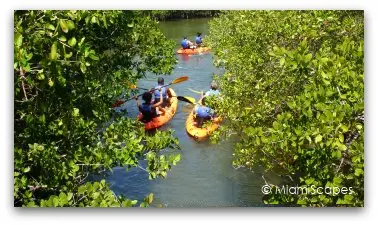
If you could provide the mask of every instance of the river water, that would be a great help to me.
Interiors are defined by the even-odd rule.
[[[160,129],[164,130],[169,128],[175,130],[175,134],[179,139],[181,150],[163,150],[164,154],[181,153],[181,160],[168,174],[167,179],[148,180],[148,173],[139,168],[134,168],[128,171],[120,167],[114,168],[112,173],[106,179],[111,185],[111,189],[117,194],[124,194],[127,198],[141,200],[150,193],[154,193],[154,200],[152,206],[159,207],[202,207],[263,206],[261,188],[265,184],[262,178],[262,169],[257,168],[253,172],[243,168],[235,169],[232,165],[233,141],[224,141],[218,144],[212,144],[208,141],[198,142],[188,136],[185,129],[185,121],[192,107],[186,103],[179,101],[177,112],[172,120]],[[190,76],[188,81],[172,86],[178,95],[199,98],[198,94],[192,92],[188,88],[196,90],[208,90],[211,82],[213,73],[222,73],[212,65],[212,53],[187,56],[177,55],[178,62],[171,76],[165,76],[165,84],[183,75]],[[196,32],[202,32],[203,36],[207,34],[209,19],[190,19],[174,21],[160,22],[160,27],[167,37],[175,41],[178,49],[183,36],[187,35],[193,42]],[[139,81],[138,86],[144,88],[152,88],[156,83],[157,76],[153,74],[148,74],[146,79]],[[124,105],[128,110],[127,116],[135,118],[138,112],[134,100]],[[145,166],[145,162],[141,162],[141,166]]]

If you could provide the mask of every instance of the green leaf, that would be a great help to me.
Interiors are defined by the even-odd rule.
[[[344,143],[344,135],[343,134],[339,134],[339,139],[341,143]]]
[[[79,187],[78,190],[78,194],[81,195],[85,193],[86,191],[86,187],[87,186],[83,185]]]
[[[61,28],[64,33],[68,33],[69,30],[67,24],[64,20],[61,19],[59,22]]]
[[[18,33],[16,33],[14,39],[15,44],[17,48],[20,48],[22,46],[23,38],[22,34]]]
[[[354,199],[354,196],[352,195],[346,195],[343,197],[345,198],[343,199],[349,203]]]
[[[96,16],[92,16],[91,21],[91,23],[97,23],[97,19]]]
[[[339,159],[341,158],[342,154],[340,150],[336,150],[332,152],[332,157]]]
[[[155,194],[151,193],[147,196],[147,202],[148,204],[152,203],[154,195]]]
[[[84,42],[85,38],[84,36],[82,39],[81,37],[80,43],[79,41],[78,45],[80,48]]]
[[[315,143],[317,143],[321,141],[322,141],[322,135],[318,134],[315,139]]]
[[[89,58],[90,58],[97,61],[98,59],[99,61],[99,57],[95,56],[97,55],[91,54],[90,53]]]
[[[282,57],[280,60],[280,66],[283,66],[285,62],[285,58]]]
[[[59,206],[59,200],[57,196],[54,196],[52,199],[53,206],[55,207]]]
[[[347,150],[347,147],[343,144],[339,144],[338,146],[339,150],[343,151]]]
[[[57,46],[56,42],[54,42],[51,48],[50,53],[50,59],[54,61],[57,59]]]
[[[84,73],[85,73],[87,68],[86,67],[84,63],[80,63],[80,68],[83,74]]]
[[[297,204],[302,205],[307,204],[307,202],[301,199],[298,199]]]
[[[69,202],[72,198],[73,197],[73,193],[69,192],[67,195],[67,199]]]
[[[65,42],[67,40],[65,36],[61,36],[60,38],[59,36],[59,40],[63,42]]]
[[[55,27],[51,24],[45,24],[45,27],[50,30],[55,30]]]
[[[72,20],[68,20],[66,21],[67,25],[67,26],[69,30],[73,30],[75,27],[75,25],[73,21]]]
[[[355,176],[359,177],[359,176],[364,174],[364,171],[362,169],[358,168],[355,169],[355,174],[354,172]]]
[[[304,58],[305,62],[309,62],[312,58],[312,54],[310,53],[306,55],[305,56]]]
[[[72,57],[73,53],[72,55],[72,52],[68,52],[70,53],[64,55],[66,59],[70,59],[68,58]]]
[[[25,167],[23,172],[26,173],[30,171],[30,167],[26,167],[26,169]]]
[[[79,116],[79,109],[78,108],[74,108],[72,114],[72,116],[76,117]]]
[[[48,83],[51,88],[54,84],[54,83],[50,78],[48,82]]]
[[[268,139],[264,136],[261,136],[261,139],[262,143],[268,143]]]
[[[68,45],[71,45],[69,46],[74,47],[75,46],[77,42],[75,37],[73,37],[68,41]]]
[[[347,132],[348,131],[348,127],[346,125],[342,124],[341,125],[340,127],[343,132]]]
[[[338,185],[342,183],[342,179],[339,177],[334,177],[333,182]]]
[[[59,201],[61,202],[65,202],[66,204],[67,200],[67,195],[63,192],[62,191],[59,195]]]
[[[305,183],[308,185],[312,184],[315,180],[314,178],[309,178],[305,180]]]

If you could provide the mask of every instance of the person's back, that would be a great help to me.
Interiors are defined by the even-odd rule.
[[[163,101],[163,105],[164,107],[167,103],[168,97],[167,92],[167,88],[162,86],[164,86],[164,78],[160,77],[158,79],[158,84],[153,88],[155,89],[154,94],[154,101],[155,103],[160,101],[160,92],[162,92]],[[160,91],[159,92],[159,87],[162,90]]]
[[[210,90],[206,92],[204,96],[206,97],[214,95],[214,96],[218,96],[220,93],[220,91],[218,89],[218,85],[213,81],[211,84],[211,88]]]
[[[161,88],[161,92],[162,92],[163,99],[167,99],[168,98],[167,95],[167,89],[166,87],[162,87],[162,85],[158,85],[160,84],[157,85],[153,88],[157,90],[154,91],[155,102],[158,101],[159,101],[160,96],[160,92],[158,90],[159,86]]]
[[[195,36],[195,41],[198,47],[199,46],[202,44],[202,40],[201,33],[198,33],[196,37]]]
[[[143,104],[139,106],[139,110],[142,114],[143,115],[142,122],[147,122],[151,121],[154,116],[153,110],[152,109],[152,105],[149,103],[143,103]]]
[[[190,47],[188,43],[188,41],[185,36],[184,38],[181,42],[181,45],[183,49],[191,48]]]
[[[196,114],[196,116],[201,117],[199,118],[209,119],[210,119],[210,118],[212,114],[212,109],[206,106],[201,105],[197,104],[194,109]]]
[[[142,114],[143,115],[142,122],[148,122],[152,120],[152,118],[156,116],[155,109],[154,111],[151,102],[152,98],[152,94],[148,92],[145,92],[142,97],[142,98],[144,101],[145,102],[141,104],[143,105],[138,105],[138,108],[139,110]]]
[[[202,104],[196,104],[196,105],[193,110],[194,110],[194,114],[196,119],[197,127],[202,127],[202,125],[205,120],[209,120],[213,118],[215,115],[215,114],[214,110],[206,106],[206,97],[205,97],[201,99]]]
[[[205,93],[206,98],[208,96],[213,96],[211,95],[216,96],[217,96],[221,93],[220,92],[219,90],[214,90],[212,89],[208,91]]]

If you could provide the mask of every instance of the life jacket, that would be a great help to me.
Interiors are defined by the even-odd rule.
[[[182,48],[186,49],[184,48],[189,48],[190,47],[187,42],[187,39],[183,39],[181,42],[181,43]]]
[[[201,44],[202,42],[202,38],[199,36],[198,35],[195,39],[195,41],[197,44]]]
[[[139,109],[143,116],[142,120],[143,122],[147,122],[151,121],[154,116],[155,115],[153,111],[156,111],[154,110],[153,109],[151,104],[149,104],[143,103],[143,104],[139,106]]]
[[[158,85],[154,87],[155,91],[154,90],[154,95],[155,99],[159,99],[160,97],[160,93],[158,89],[160,86],[161,87],[161,91],[162,91],[162,95],[163,99],[167,99],[167,91],[166,87],[163,87],[162,88],[161,85]]]

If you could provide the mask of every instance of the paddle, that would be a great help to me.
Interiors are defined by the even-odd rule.
[[[133,84],[132,89],[136,89],[147,90],[148,91],[150,89],[137,87],[134,85]]]
[[[161,86],[164,87],[174,84],[180,83],[188,80],[189,79],[188,76],[184,76],[177,78],[170,83],[166,85]],[[143,94],[143,93],[136,96],[134,96],[126,100],[117,100],[117,102],[111,106],[113,107],[113,108],[118,106],[124,103],[137,97],[139,97],[143,95]],[[152,89],[151,92],[156,90],[157,89]]]
[[[180,100],[188,103],[195,104],[196,102],[195,98],[186,96],[176,96],[178,100]]]
[[[195,93],[201,94],[203,92],[201,91],[197,91],[190,88],[187,89]]]
[[[136,85],[131,83],[127,81],[120,82],[123,84],[127,84],[128,85],[130,89],[137,89],[146,90],[150,90],[146,88],[141,88],[136,86]]]

